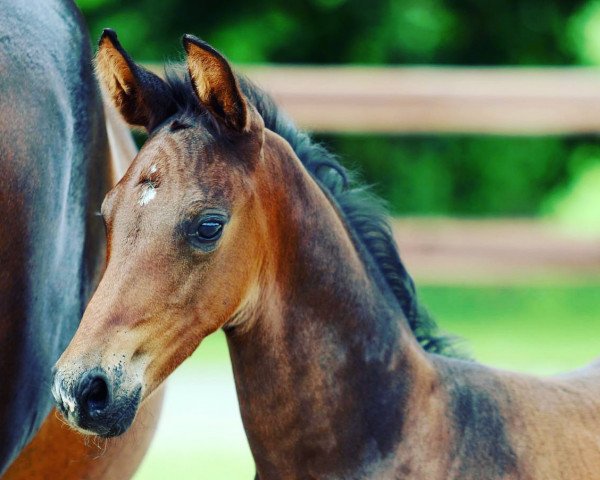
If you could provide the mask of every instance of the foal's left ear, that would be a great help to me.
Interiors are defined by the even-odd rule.
[[[107,91],[116,107],[130,125],[145,127],[148,131],[152,130],[164,120],[176,112],[177,108],[171,96],[169,88],[163,80],[153,73],[135,63],[121,45],[115,31],[105,28],[100,39],[98,52],[96,58],[96,70]]]
[[[222,55],[209,45],[196,37],[188,34],[183,37],[183,44],[187,54],[188,67],[193,86],[200,101],[217,119],[236,132],[242,132],[248,130],[249,126],[247,105],[236,78],[229,63]]]

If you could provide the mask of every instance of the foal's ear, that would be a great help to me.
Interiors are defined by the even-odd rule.
[[[176,106],[170,94],[169,88],[161,78],[151,72],[136,64],[122,47],[115,32],[110,29],[104,29],[99,42],[99,48],[96,59],[96,68],[100,78],[117,108],[130,125],[145,127],[149,132],[167,118],[176,112]]]
[[[219,52],[203,41],[192,35],[185,35],[182,41],[187,54],[187,62],[190,76],[195,91],[200,101],[216,118],[234,131],[242,132],[248,129],[248,108],[236,78],[229,63]]]

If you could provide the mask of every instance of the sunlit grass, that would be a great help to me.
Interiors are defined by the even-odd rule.
[[[554,286],[508,287],[422,286],[419,291],[422,299],[443,329],[463,337],[465,346],[478,361],[499,367],[541,374],[555,373],[584,365],[600,354],[600,284]],[[233,391],[233,382],[226,343],[223,334],[219,333],[205,340],[193,357],[180,367],[167,390],[167,395],[193,395],[188,412],[169,412],[169,408],[181,408],[168,397],[163,422],[183,420],[180,425],[163,425],[144,464],[136,477],[137,480],[155,480],[168,478],[221,480],[252,479],[254,473],[252,460],[243,434]],[[222,385],[224,381],[229,387],[224,396]],[[205,408],[215,409],[213,417]],[[216,408],[223,403],[227,404],[225,409]],[[210,399],[218,394],[225,398]]]
[[[464,345],[478,361],[494,366],[538,374],[550,374],[581,366],[600,355],[600,284],[565,286],[476,287],[429,286],[419,289],[423,300],[442,328],[464,338]]]

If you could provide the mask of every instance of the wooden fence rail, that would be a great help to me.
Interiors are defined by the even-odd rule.
[[[600,133],[600,69],[579,67],[549,68],[518,68],[414,67],[280,66],[243,66],[239,69],[273,95],[276,100],[302,128],[317,132],[420,133],[457,133],[531,135]],[[162,64],[148,64],[151,70],[162,73]]]
[[[394,220],[392,226],[403,259],[411,272],[419,282],[434,283],[497,284],[557,283],[600,282],[600,239],[575,237],[562,230],[552,223],[546,221],[505,219],[483,220],[410,218]]]
[[[274,96],[277,101],[302,128],[320,132],[422,133],[472,133],[528,135],[594,133],[600,131],[600,69],[586,68],[524,68],[356,67],[327,67],[247,66],[240,69]],[[161,66],[153,65],[154,70],[161,70]]]
[[[263,67],[245,69],[249,76],[263,85],[302,127],[315,131],[409,133],[423,132],[524,134],[528,135],[586,133],[600,131],[600,69],[475,69],[453,68],[346,68]]]

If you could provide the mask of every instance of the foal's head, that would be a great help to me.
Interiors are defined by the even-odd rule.
[[[264,208],[255,174],[263,160],[264,125],[260,116],[245,98],[227,61],[211,47],[191,35],[184,37],[189,80],[175,88],[133,62],[120,45],[113,31],[105,31],[100,41],[97,63],[99,75],[118,109],[130,124],[145,127],[149,133],[149,138],[120,182],[107,195],[102,206],[108,241],[106,272],[83,317],[79,330],[57,364],[53,392],[59,409],[73,425],[86,432],[106,436],[119,435],[131,424],[141,400],[154,390],[199,344],[204,337],[227,324],[237,321],[253,298],[264,258],[265,241]],[[176,91],[187,87],[195,91],[192,95]]]

